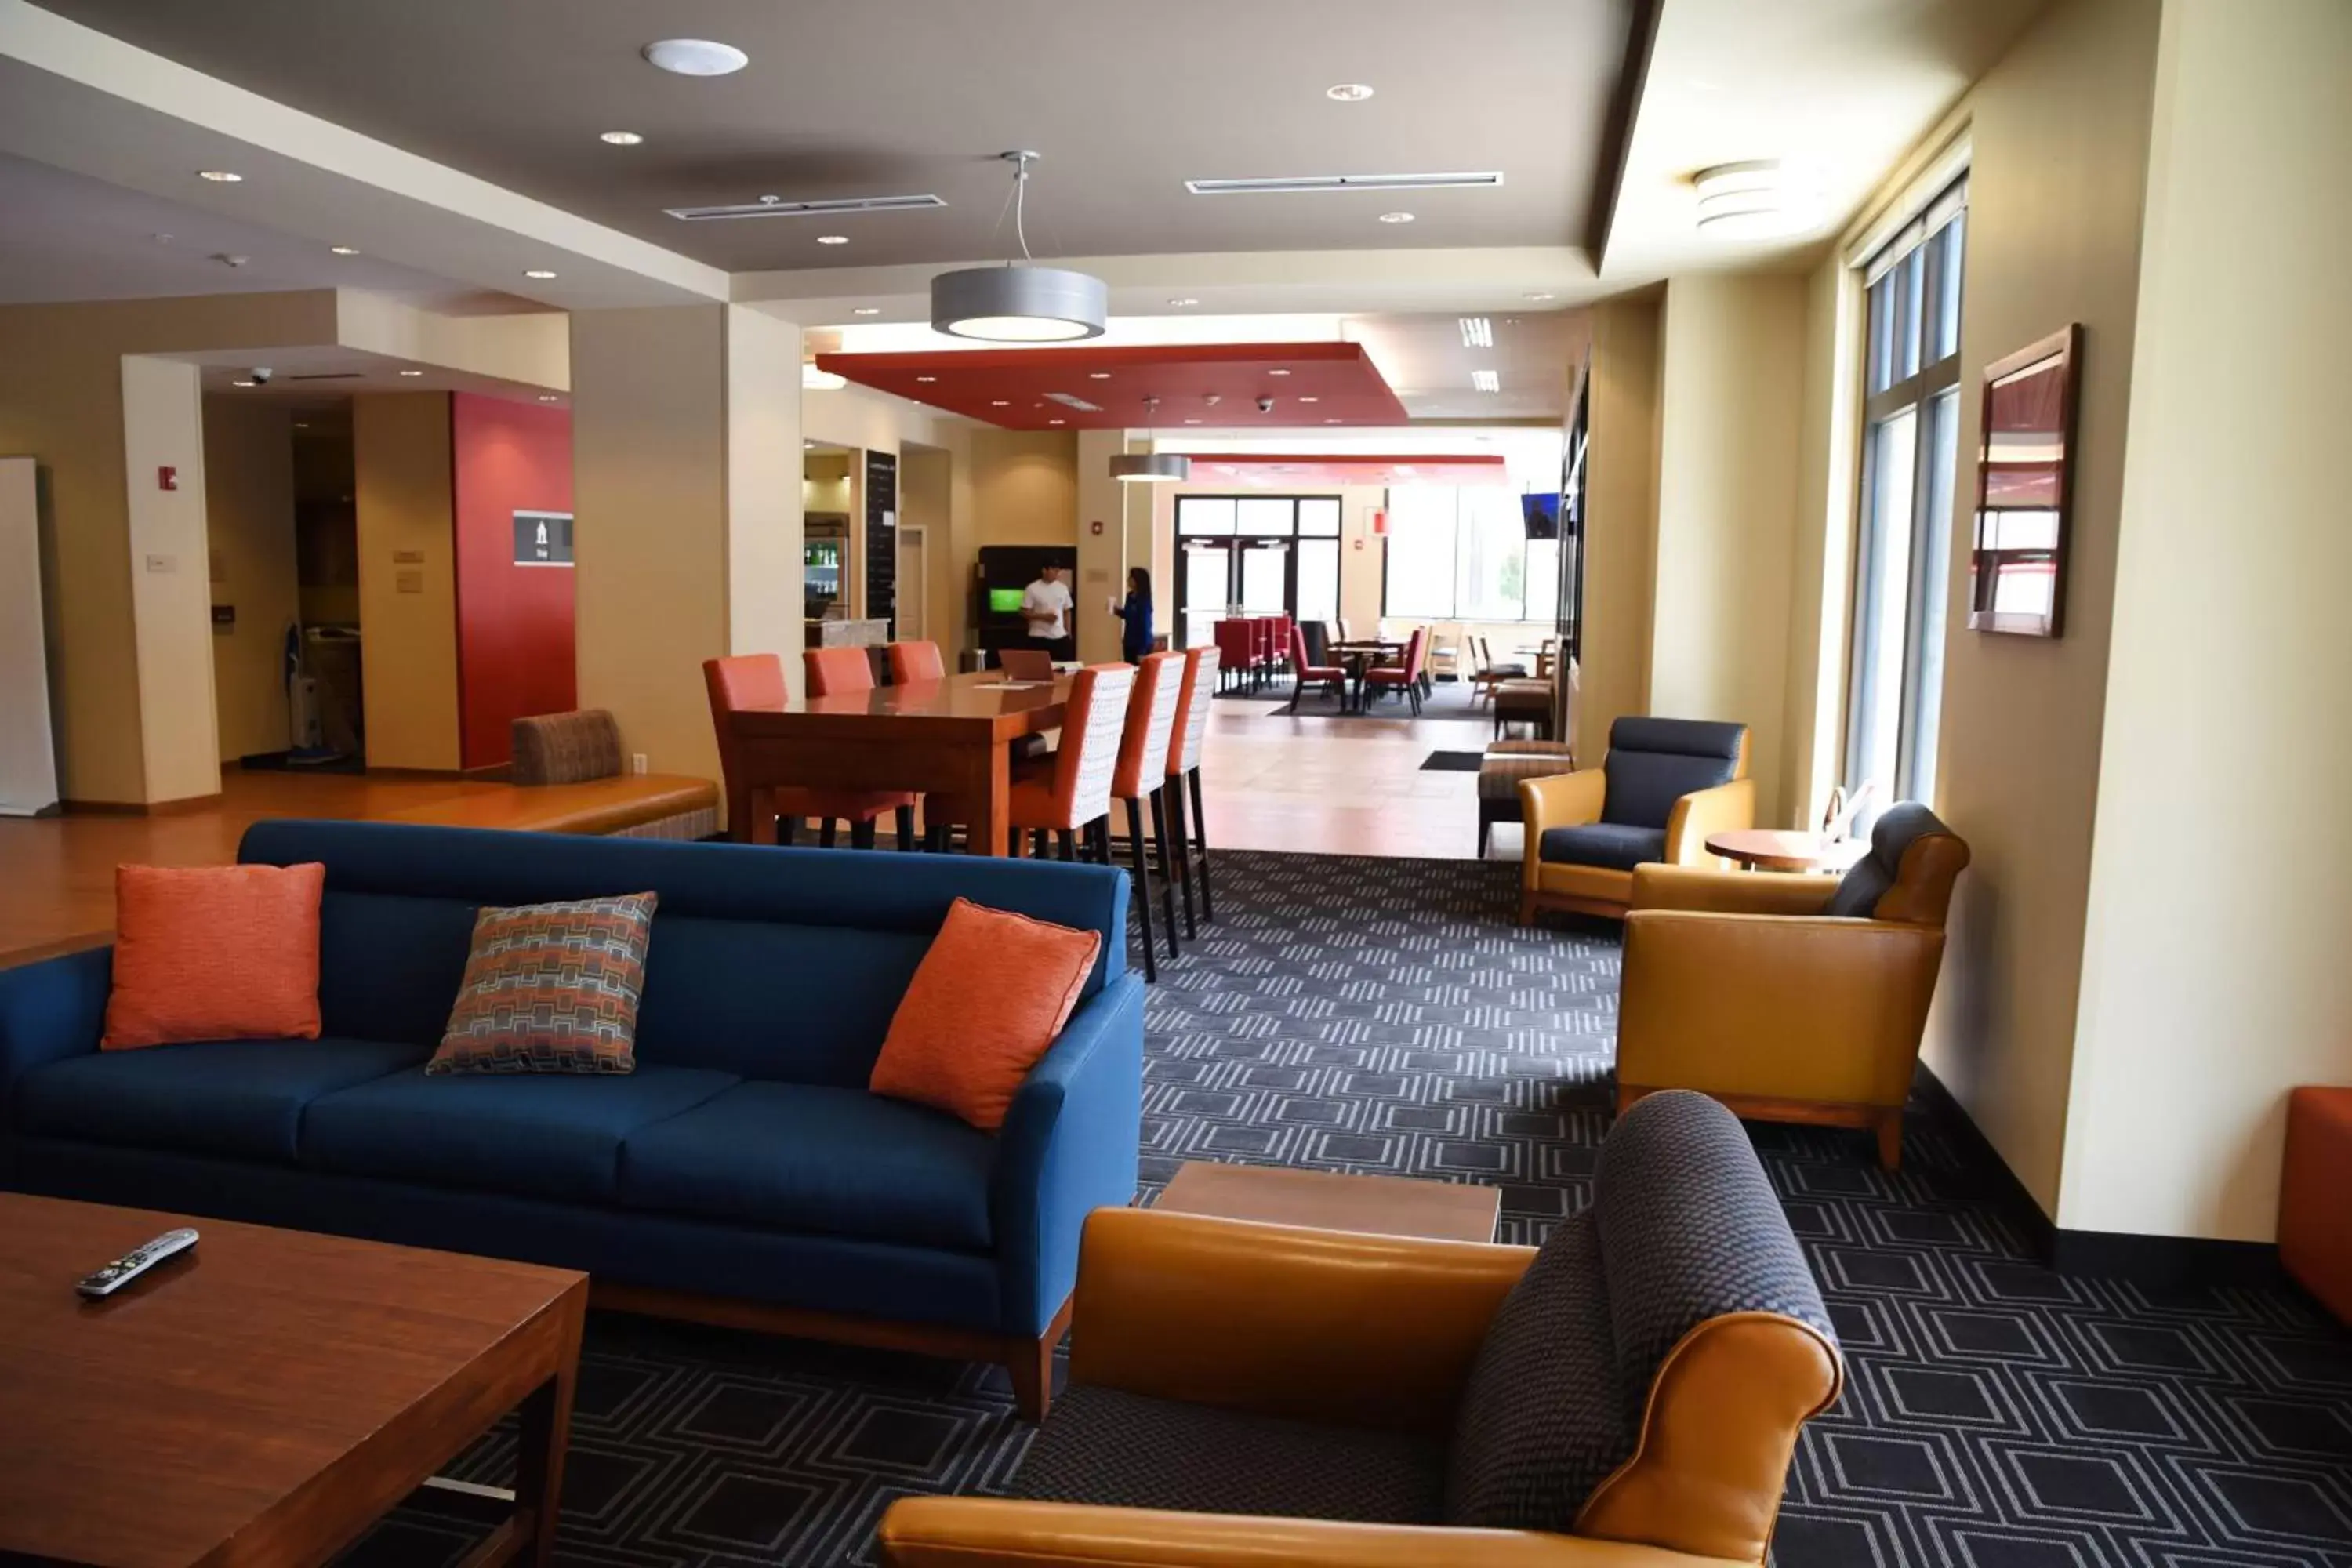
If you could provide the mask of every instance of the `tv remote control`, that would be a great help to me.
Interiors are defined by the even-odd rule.
[[[110,1295],[158,1263],[185,1251],[198,1241],[198,1232],[191,1227],[172,1230],[140,1247],[79,1280],[75,1288],[79,1294],[89,1299],[100,1299]]]

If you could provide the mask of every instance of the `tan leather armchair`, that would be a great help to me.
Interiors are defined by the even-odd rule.
[[[1635,867],[1646,864],[1716,865],[1703,846],[1710,833],[1754,826],[1754,784],[1748,775],[1749,743],[1745,725],[1629,716],[1612,724],[1609,750],[1601,767],[1518,782],[1524,835],[1519,923],[1529,924],[1546,908],[1619,919],[1631,905]]]
[[[1633,874],[1633,908],[1626,920],[1617,1069],[1619,1110],[1660,1089],[1696,1089],[1755,1119],[1860,1127],[1874,1131],[1882,1164],[1899,1166],[1903,1112],[1940,964],[1951,889],[1969,858],[1968,846],[1922,805],[1892,807],[1874,826],[1872,852],[1843,879],[1645,865]]]
[[[883,1561],[898,1568],[1078,1565],[1295,1568],[1448,1563],[1523,1568],[1697,1568],[1763,1562],[1801,1423],[1835,1400],[1843,1368],[1802,1257],[1738,1123],[1699,1096],[1661,1097],[1612,1130],[1597,1185],[1619,1190],[1627,1253],[1663,1227],[1695,1241],[1620,1259],[1605,1196],[1561,1226],[1544,1250],[1324,1231],[1142,1210],[1097,1210],[1086,1224],[1076,1291],[1069,1384],[1014,1483],[1019,1490],[1042,1465],[1071,1500],[932,1498],[893,1503],[877,1531]],[[1324,1486],[1343,1488],[1357,1445],[1414,1446],[1440,1457],[1478,1386],[1528,1389],[1517,1363],[1494,1368],[1490,1338],[1517,1286],[1558,1292],[1580,1241],[1592,1247],[1591,1268],[1566,1281],[1589,1291],[1562,1320],[1618,1302],[1617,1330],[1593,1347],[1604,1365],[1578,1385],[1624,1430],[1625,1453],[1603,1457],[1601,1479],[1562,1530],[1370,1521],[1297,1513],[1196,1511],[1234,1471],[1281,1468],[1255,1446],[1267,1427],[1337,1457],[1304,1464]],[[1139,1442],[1126,1429],[1064,1426],[1104,1404],[1143,1413]],[[1647,1403],[1618,1399],[1619,1339],[1637,1347]],[[1788,1310],[1710,1310],[1728,1271],[1747,1295]],[[1538,1403],[1516,1412],[1549,1433],[1562,1424],[1540,1373]],[[1129,1507],[1118,1495],[1172,1489],[1188,1501]],[[1506,1420],[1498,1438],[1508,1451],[1528,1430]],[[1606,1279],[1599,1263],[1598,1235],[1613,1237]],[[1533,1322],[1549,1339],[1551,1297]],[[1660,1195],[1675,1215],[1660,1226]]]

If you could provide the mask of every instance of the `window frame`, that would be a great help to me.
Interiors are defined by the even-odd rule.
[[[1527,567],[1525,547],[1537,542],[1522,539],[1522,565],[1519,598],[1521,615],[1511,618],[1461,614],[1461,563],[1464,542],[1464,521],[1460,501],[1462,491],[1471,487],[1449,486],[1455,497],[1454,536],[1450,568],[1446,575],[1448,611],[1443,615],[1431,615],[1417,611],[1409,615],[1392,611],[1391,605],[1393,529],[1381,537],[1381,607],[1382,619],[1425,621],[1440,624],[1538,626],[1556,630],[1560,621],[1557,598],[1561,591],[1558,560],[1547,579],[1555,602],[1552,615],[1532,616],[1528,610],[1538,574]],[[1514,491],[1513,500],[1523,505],[1525,496],[1545,491]],[[1567,549],[1565,521],[1560,539],[1544,542]],[[1388,492],[1383,493],[1383,510],[1392,513]]]
[[[1861,785],[1868,725],[1885,672],[1875,669],[1866,652],[1876,639],[1877,562],[1887,552],[1876,511],[1881,426],[1913,411],[1911,490],[1905,527],[1907,542],[1903,652],[1893,678],[1900,683],[1899,717],[1890,773],[1893,799],[1924,799],[1932,790],[1938,739],[1922,721],[1931,639],[1948,638],[1955,475],[1944,475],[1945,517],[1935,517],[1938,437],[1952,441],[1956,461],[1960,372],[1959,295],[1948,352],[1934,358],[1949,266],[1955,254],[1965,287],[1969,171],[1963,166],[1857,268],[1863,294],[1860,432],[1852,542],[1844,712],[1838,775],[1849,796]],[[1870,306],[1871,289],[1899,268],[1910,271],[1890,290],[1889,332],[1882,343]],[[1933,712],[1939,721],[1942,659],[1937,657]],[[1935,416],[1935,405],[1947,397],[1948,429]],[[1883,363],[1891,373],[1887,385],[1871,390]],[[1943,236],[1956,218],[1960,226],[1948,245]]]
[[[1171,611],[1171,647],[1189,647],[1183,639],[1187,612],[1183,556],[1188,545],[1201,544],[1230,550],[1228,591],[1235,586],[1235,575],[1243,570],[1241,552],[1248,548],[1278,548],[1284,552],[1284,600],[1286,612],[1295,613],[1299,598],[1303,541],[1341,541],[1345,531],[1344,499],[1328,493],[1211,492],[1187,492],[1172,497],[1171,531],[1176,558],[1173,581],[1163,590]],[[1234,526],[1224,531],[1187,533],[1182,531],[1183,511],[1187,502],[1225,502],[1234,505]],[[1240,527],[1241,502],[1288,502],[1290,529],[1287,532],[1244,531]],[[1335,502],[1334,528],[1328,532],[1301,532],[1305,503]],[[1331,589],[1331,602],[1340,604],[1345,573],[1344,552],[1335,552]]]

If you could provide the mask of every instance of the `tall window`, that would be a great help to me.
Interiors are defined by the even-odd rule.
[[[1208,646],[1213,622],[1230,613],[1255,614],[1286,613],[1299,620],[1331,620],[1339,615],[1341,503],[1338,497],[1223,496],[1183,495],[1175,500],[1178,564],[1179,647]]]
[[[1528,541],[1520,495],[1502,487],[1416,487],[1389,491],[1383,614],[1399,618],[1555,624],[1558,613],[1559,550],[1558,540]]]
[[[1936,770],[1958,416],[1958,331],[1966,209],[1966,182],[1954,184],[1871,258],[1864,270],[1867,293],[1863,480],[1857,544],[1844,777],[1849,791],[1874,783],[1878,804],[1932,797]]]

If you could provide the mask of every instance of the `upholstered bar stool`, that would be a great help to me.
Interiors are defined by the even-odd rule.
[[[1163,871],[1172,866],[1162,794],[1169,775],[1169,756],[1181,688],[1183,654],[1167,652],[1149,655],[1138,666],[1134,694],[1130,702],[1112,788],[1113,798],[1124,801],[1137,892],[1135,906],[1140,917],[1147,982],[1156,980],[1151,905],[1152,885],[1143,827],[1143,806],[1150,801],[1157,850]],[[1164,875],[1160,885],[1171,958],[1178,953],[1173,888]]]
[[[1219,662],[1215,648],[1195,648],[1183,653],[1183,674],[1171,743],[1164,792],[1170,828],[1168,837],[1176,849],[1173,873],[1181,884],[1187,938],[1197,938],[1192,874],[1197,862],[1201,881],[1200,913],[1212,921],[1204,832],[1196,844],[1188,835],[1185,792],[1188,783],[1192,793],[1192,816],[1197,832],[1200,814],[1200,763]]]
[[[740,842],[757,841],[753,829],[753,784],[732,736],[728,716],[736,710],[781,708],[787,694],[781,658],[767,653],[706,660],[703,666],[720,759],[728,805],[730,837]],[[768,792],[778,826],[778,842],[791,844],[800,821],[814,816],[821,821],[821,846],[834,847],[836,820],[849,821],[853,847],[873,847],[876,819],[886,813],[895,814],[899,849],[914,847],[913,807],[917,797],[911,793],[777,787]],[[857,649],[827,650],[860,654]]]

